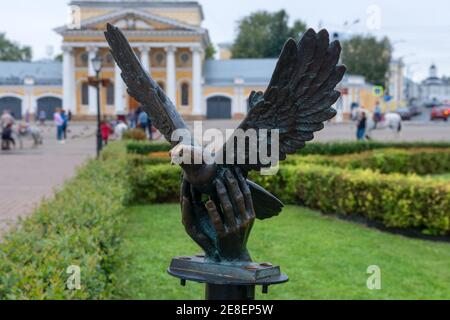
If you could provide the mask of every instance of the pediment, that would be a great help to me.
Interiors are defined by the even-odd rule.
[[[105,30],[105,23],[111,23],[125,30],[173,30],[196,31],[202,31],[203,29],[195,26],[189,25],[179,21],[145,12],[141,12],[133,9],[127,9],[123,10],[120,10],[104,15],[82,21],[80,27],[81,30]],[[67,30],[65,26],[57,29],[55,31],[62,33]]]

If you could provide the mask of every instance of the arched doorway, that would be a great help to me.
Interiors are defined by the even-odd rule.
[[[53,115],[56,109],[58,108],[62,108],[62,99],[55,97],[42,97],[37,100],[37,117],[42,112],[40,111],[44,111],[46,115],[46,119],[49,120],[53,119]]]
[[[14,97],[2,97],[4,98],[0,98],[0,115],[2,114],[4,110],[9,110],[13,116],[17,119],[22,119],[22,101],[20,98]]]
[[[223,96],[213,96],[215,97],[208,98],[207,101],[207,119],[231,119],[232,117],[232,101],[230,98]]]

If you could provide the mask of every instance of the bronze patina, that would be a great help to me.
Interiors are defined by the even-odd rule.
[[[266,219],[278,215],[283,207],[281,201],[260,186],[247,179],[251,170],[260,170],[268,166],[257,159],[256,163],[250,163],[249,148],[273,143],[271,135],[258,136],[258,144],[239,150],[231,150],[226,142],[221,151],[239,154],[244,161],[217,163],[180,164],[183,170],[180,197],[183,224],[188,234],[204,251],[202,255],[174,258],[168,270],[170,274],[180,279],[183,285],[187,280],[206,283],[206,298],[211,299],[254,299],[255,285],[261,285],[266,293],[269,285],[285,282],[289,279],[280,272],[280,268],[269,263],[254,263],[246,247],[255,219]],[[338,40],[330,43],[329,34],[325,29],[319,32],[309,29],[298,42],[290,38],[285,44],[266,92],[252,92],[249,98],[249,112],[238,128],[244,131],[252,129],[258,134],[260,129],[277,130],[279,147],[278,160],[285,160],[287,155],[295,153],[314,138],[314,133],[323,129],[325,122],[337,115],[332,106],[341,96],[336,87],[345,74],[346,68],[338,65],[341,49]],[[193,153],[203,150],[192,138],[187,141],[172,141],[172,135],[175,130],[188,128],[173,103],[145,70],[122,32],[116,27],[108,24],[105,34],[115,60],[122,71],[122,77],[131,96],[138,101],[151,118],[154,125],[173,146],[171,156],[179,156],[186,152]]]

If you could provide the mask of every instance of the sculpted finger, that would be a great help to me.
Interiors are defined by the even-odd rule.
[[[182,199],[182,222],[185,228],[188,232],[192,230],[193,230],[193,209],[191,200],[187,197],[183,196]]]
[[[227,187],[229,191],[236,207],[236,211],[237,211],[236,215],[242,220],[246,220],[246,209],[245,204],[244,197],[241,191],[239,183],[231,171],[227,170],[225,173],[225,180]]]
[[[236,220],[234,215],[233,208],[232,204],[229,198],[227,190],[225,186],[220,179],[216,179],[215,182],[216,189],[218,196],[220,200],[224,215],[225,221],[225,223],[228,227],[233,229],[236,228]]]
[[[245,205],[246,209],[246,215],[247,219],[251,219],[249,220],[255,219],[256,216],[254,210],[252,196],[249,186],[241,171],[239,167],[234,167],[234,170],[239,182],[240,187],[242,191],[244,198]]]
[[[216,206],[213,201],[212,202],[211,200],[206,203],[206,207],[210,218],[214,228],[219,236],[223,235],[225,232],[225,228],[222,221]]]
[[[183,204],[183,197],[191,198],[190,197],[190,183],[184,178],[183,178],[180,190],[180,203]]]

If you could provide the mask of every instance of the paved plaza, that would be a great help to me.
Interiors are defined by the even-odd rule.
[[[24,148],[6,152],[0,150],[0,228],[4,229],[10,224],[16,221],[18,217],[31,213],[34,207],[40,202],[43,197],[51,197],[54,190],[62,185],[64,181],[74,175],[77,167],[81,165],[86,159],[95,155],[95,140],[94,133],[95,129],[92,124],[76,124],[71,126],[66,144],[62,145],[56,142],[56,131],[54,127],[49,126],[42,129],[44,137],[44,145],[36,149],[32,149],[32,143],[29,139],[24,141]]]
[[[0,152],[0,227],[4,229],[8,224],[16,222],[19,216],[30,214],[43,197],[51,197],[55,189],[61,186],[65,180],[73,176],[76,172],[76,168],[95,155],[95,123],[77,123],[72,125],[67,142],[63,145],[56,143],[54,127],[49,126],[43,129],[45,140],[43,146],[37,149],[31,149],[31,141],[26,141],[23,150],[16,150],[9,152]],[[442,122],[433,123],[426,121],[424,122],[404,122],[402,133],[397,137],[390,131],[383,131],[377,132],[373,135],[376,141],[450,141],[450,124]],[[351,124],[328,124],[326,129],[317,134],[316,141],[333,141],[344,140],[351,141],[355,140],[355,126]],[[204,121],[204,128],[234,128],[238,126],[239,121]]]

